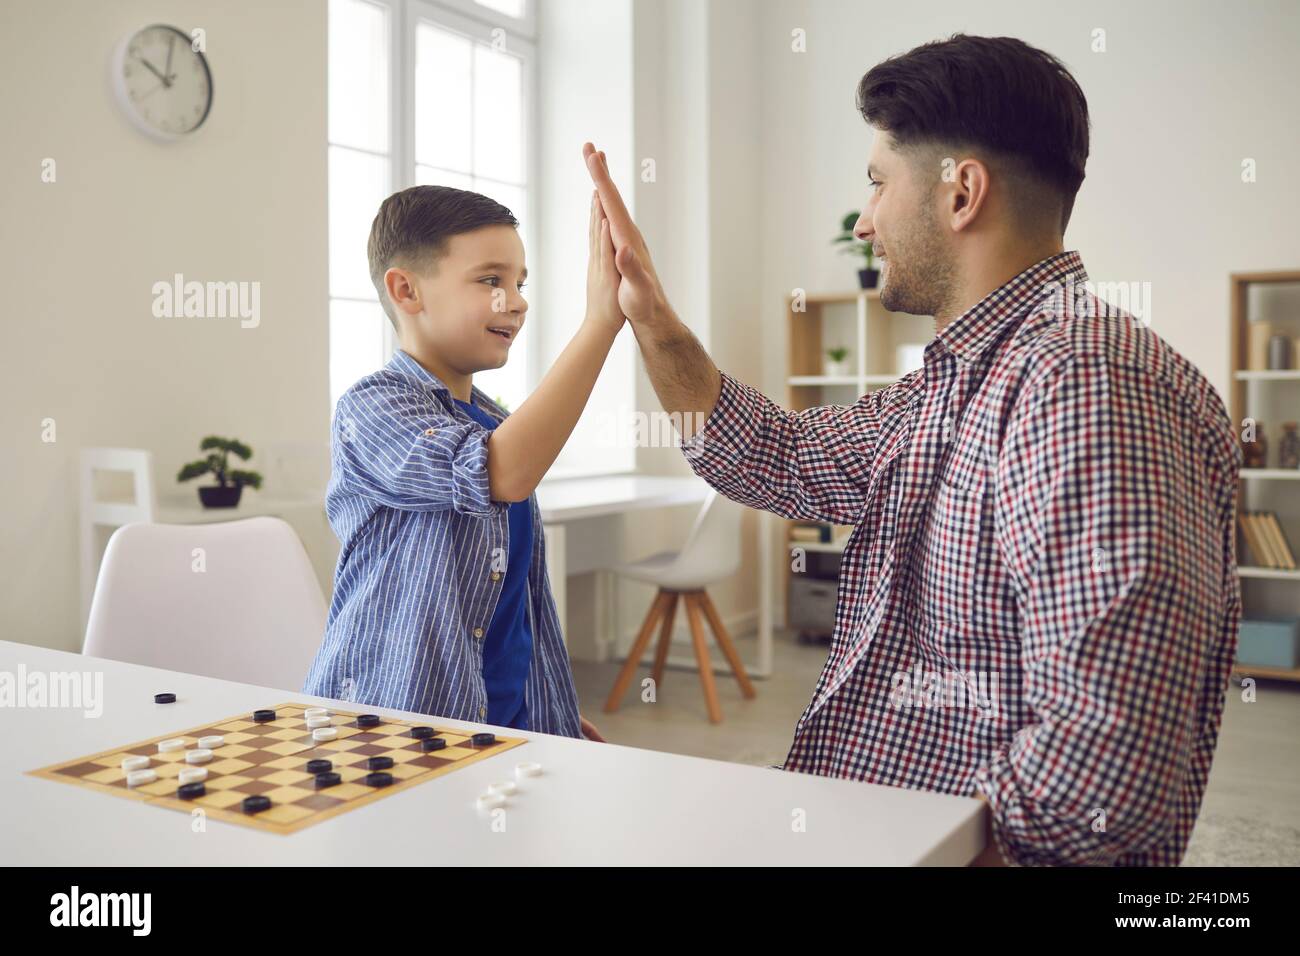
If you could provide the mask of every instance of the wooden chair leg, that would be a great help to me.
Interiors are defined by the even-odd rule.
[[[664,612],[671,597],[670,592],[661,589],[649,609],[640,631],[618,676],[604,707],[605,712],[613,712],[617,710],[621,700],[639,665],[639,661],[649,641],[655,625]]]
[[[707,592],[702,590],[698,595],[697,600],[702,608],[725,657],[728,661],[745,698],[754,698],[756,693],[733,642]]]
[[[653,667],[652,676],[656,690],[661,686],[667,658],[671,643],[679,592],[669,592],[670,598],[664,617],[657,648]]]
[[[702,685],[710,721],[714,723],[722,723],[722,716],[699,609],[697,592],[686,592],[683,596],[685,601]]]

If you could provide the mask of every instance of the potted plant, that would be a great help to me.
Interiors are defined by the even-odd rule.
[[[198,492],[203,506],[209,508],[234,507],[239,503],[243,485],[249,485],[257,489],[261,488],[262,476],[255,471],[231,470],[228,466],[228,456],[233,453],[241,459],[248,460],[252,454],[251,448],[236,439],[227,439],[209,435],[203,439],[200,446],[201,450],[211,452],[206,458],[185,464],[177,475],[178,482],[183,482],[207,473],[213,473],[217,481],[215,486],[199,487]]]
[[[824,364],[825,370],[824,374],[829,377],[836,377],[849,376],[851,372],[847,358],[849,350],[843,346],[826,349],[827,360]]]
[[[871,243],[858,240],[853,233],[853,227],[859,217],[858,211],[851,211],[843,217],[840,234],[831,241],[841,246],[840,252],[859,256],[864,259],[864,268],[858,270],[860,289],[875,289],[880,273],[875,267],[875,259]]]

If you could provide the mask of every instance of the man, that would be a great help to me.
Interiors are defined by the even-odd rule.
[[[690,466],[727,497],[783,516],[855,525],[844,551],[834,634],[827,663],[796,729],[785,769],[979,797],[989,804],[992,845],[979,863],[1176,865],[1184,854],[1211,767],[1240,617],[1234,527],[1238,445],[1221,401],[1200,373],[1149,329],[1088,293],[1082,260],[1062,242],[1088,154],[1088,113],[1083,93],[1060,61],[1017,40],[957,35],[880,63],[859,82],[858,109],[876,132],[867,169],[874,191],[854,230],[884,260],[880,299],[889,310],[934,316],[937,333],[920,369],[852,404],[789,412],[718,369],[669,306],[645,245],[609,177],[603,154],[589,150],[588,164],[610,222],[621,279],[618,294],[664,408],[681,416]]]

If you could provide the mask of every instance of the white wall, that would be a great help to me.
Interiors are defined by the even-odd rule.
[[[1300,88],[1300,6],[1290,0],[1228,4],[1198,0],[1155,0],[1138,4],[1113,0],[1073,6],[997,0],[975,5],[944,0],[888,8],[836,0],[764,0],[756,63],[763,99],[762,295],[765,331],[777,331],[784,295],[795,285],[811,289],[845,288],[853,282],[852,264],[827,246],[844,211],[866,201],[865,165],[872,134],[853,106],[856,83],[869,68],[886,57],[956,32],[1015,36],[1057,55],[1071,69],[1087,97],[1092,121],[1091,154],[1065,239],[1066,249],[1079,249],[1092,279],[1099,281],[1141,281],[1152,283],[1152,327],[1226,394],[1228,379],[1228,272],[1296,267],[1300,183],[1290,165],[1300,148],[1294,91]],[[780,387],[782,352],[767,348],[764,382]],[[1239,166],[1243,157],[1256,157],[1260,174],[1255,184],[1242,184]],[[807,30],[808,53],[790,52],[790,30]],[[1106,30],[1107,52],[1090,53],[1093,29]]]
[[[5,226],[0,236],[0,267],[7,305],[0,359],[0,432],[5,438],[0,478],[0,637],[65,649],[80,649],[76,463],[82,446],[147,447],[153,451],[160,494],[194,494],[195,483],[177,487],[173,477],[207,433],[239,437],[257,452],[248,466],[265,473],[265,494],[279,496],[328,478],[328,461],[315,454],[328,443],[328,321],[326,303],[325,5],[317,0],[152,3],[87,0],[6,0],[0,7],[0,197]],[[205,27],[214,91],[212,114],[191,142],[161,146],[139,135],[118,112],[107,83],[109,53],[123,34],[160,20],[184,29]],[[238,320],[154,319],[151,285],[178,272],[201,281],[261,281],[261,320],[258,328],[240,329]],[[320,467],[276,467],[275,447],[302,443]],[[41,182],[42,159],[56,160],[57,182]],[[57,441],[42,442],[42,420],[55,419]],[[308,541],[327,568],[333,560],[325,543]]]
[[[533,320],[566,305],[586,249],[566,238],[586,210],[563,212],[586,187],[569,139],[594,136],[606,143],[674,303],[721,368],[785,401],[784,295],[792,288],[844,289],[853,283],[852,263],[828,245],[843,212],[865,200],[865,162],[872,134],[852,107],[855,83],[878,60],[956,31],[1016,35],[1061,57],[1080,80],[1093,114],[1092,156],[1066,239],[1097,280],[1151,282],[1154,328],[1224,391],[1227,383],[1227,273],[1236,270],[1295,268],[1300,186],[1286,162],[1300,152],[1293,97],[1300,84],[1300,6],[1284,0],[1229,7],[1200,0],[1058,7],[1006,0],[883,8],[848,0],[628,0],[596,6],[596,0],[547,0],[539,24],[543,93],[555,93],[542,116],[544,242],[536,254],[539,299]],[[164,490],[205,432],[236,434],[260,451],[253,464],[274,479],[273,448],[298,443],[318,450],[327,442],[329,417],[326,301],[325,8],[310,0],[169,3],[8,0],[0,6],[0,192],[6,223],[0,246],[9,311],[0,363],[0,423],[10,451],[0,471],[0,623],[4,637],[65,648],[78,647],[75,460],[82,445],[151,446]],[[110,49],[126,30],[157,20],[207,28],[216,95],[213,115],[195,142],[162,148],[142,139],[118,115],[104,82]],[[261,327],[152,319],[150,285],[175,272],[202,279],[262,281]],[[745,523],[745,567],[714,599],[730,622],[752,620],[756,601],[753,518]],[[629,558],[674,545],[684,537],[690,514],[628,521]],[[653,473],[688,473],[676,449],[639,449],[637,467]],[[274,478],[279,491],[323,483],[328,471],[302,466]],[[623,631],[635,628],[649,597],[630,584],[623,593]],[[586,48],[573,29],[587,21],[629,43]],[[660,408],[638,360],[633,402],[643,411]],[[332,568],[334,542],[308,543],[318,562]],[[1240,183],[1243,157],[1258,160],[1258,182]],[[58,160],[58,183],[40,183],[40,162]],[[808,53],[790,52],[790,30],[807,30]],[[41,443],[41,421],[56,419],[58,442]],[[1107,53],[1089,52],[1096,27],[1107,30]],[[637,177],[644,157],[657,160],[654,184]],[[574,581],[570,608],[592,597]],[[600,89],[580,86],[593,73],[605,79]]]
[[[529,317],[539,335],[542,375],[548,370],[575,333],[585,313],[589,213],[592,185],[581,154],[582,143],[590,141],[606,151],[618,186],[632,204],[632,43],[631,0],[553,0],[540,4],[538,14],[538,128],[540,247],[527,253],[536,262],[535,303]],[[635,467],[635,451],[630,444],[598,448],[607,431],[593,413],[635,408],[635,390],[630,372],[635,362],[635,346],[630,328],[622,330],[589,399],[588,410],[550,474],[554,476],[575,468],[625,470]]]
[[[763,371],[756,384],[783,401],[785,366],[783,296],[796,286],[818,291],[851,288],[855,280],[849,258],[833,254],[829,243],[844,212],[867,201],[865,167],[872,134],[854,107],[855,84],[879,60],[956,32],[1016,36],[1063,59],[1087,96],[1092,124],[1090,159],[1065,238],[1066,249],[1079,249],[1093,281],[1151,283],[1152,328],[1200,368],[1225,397],[1228,384],[1228,273],[1300,267],[1300,179],[1293,175],[1292,161],[1300,152],[1295,93],[1300,87],[1300,6],[1290,0],[1227,5],[1203,0],[1158,0],[1137,4],[1113,0],[1071,5],[995,0],[975,5],[944,0],[886,7],[847,0],[763,0],[752,72],[762,89],[761,196],[757,204]],[[740,288],[754,281],[752,273],[714,268],[711,281]],[[1258,160],[1258,182],[1244,185],[1239,174],[1244,156]],[[797,27],[807,32],[807,53],[792,53],[789,34]],[[1107,53],[1091,53],[1092,30],[1106,30]],[[734,232],[735,241],[749,241],[748,228]],[[732,354],[714,351],[724,369]]]

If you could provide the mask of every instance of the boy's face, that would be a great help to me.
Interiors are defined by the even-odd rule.
[[[503,366],[524,322],[528,304],[520,293],[527,275],[523,245],[514,227],[494,224],[450,237],[444,254],[434,264],[432,276],[406,269],[401,271],[414,285],[415,298],[404,282],[398,281],[394,301],[402,314],[403,338],[422,353],[435,355],[453,372],[466,375]]]

